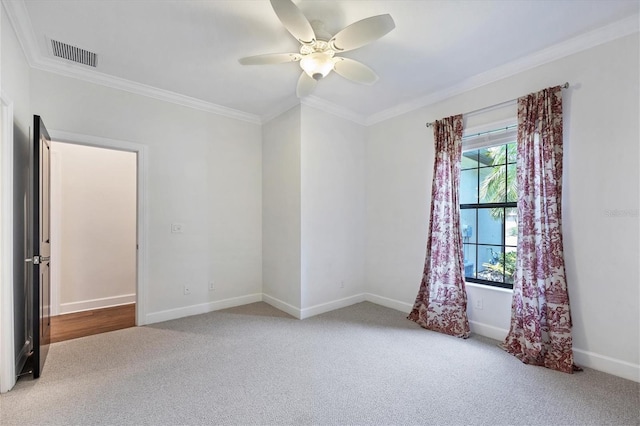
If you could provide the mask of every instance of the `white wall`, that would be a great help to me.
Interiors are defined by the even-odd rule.
[[[136,178],[136,153],[55,142],[51,145],[52,244],[56,254],[52,259],[52,294],[56,289],[59,297],[51,299],[59,302],[52,309],[62,314],[135,302],[136,284]]]
[[[360,301],[365,290],[364,275],[364,165],[365,127],[342,118],[302,105],[301,203],[302,229],[302,299],[303,317]]]
[[[50,129],[148,145],[148,171],[149,271],[147,300],[139,301],[146,304],[147,322],[153,322],[207,311],[213,308],[259,300],[261,291],[261,139],[260,126],[41,71],[32,69],[31,88],[31,104],[33,112],[42,116]],[[183,223],[183,234],[170,233],[172,223]],[[183,295],[183,284],[191,287],[191,294]],[[214,281],[215,291],[209,291],[209,281]]]
[[[289,110],[264,125],[263,131],[263,297],[265,301],[299,318],[304,318],[364,300],[364,172],[365,128],[345,119],[302,105]]]
[[[639,381],[640,347],[638,205],[639,76],[638,37],[637,33],[516,75],[447,100],[377,124],[369,128],[367,147],[367,243],[366,280],[370,292],[390,299],[409,310],[419,287],[424,261],[433,161],[433,137],[425,122],[494,105],[554,85],[570,82],[571,89],[564,91],[565,144],[563,209],[566,265],[574,325],[573,332],[576,362]],[[469,285],[469,314],[474,331],[500,338],[506,336],[509,320],[510,294]],[[476,298],[483,298],[483,310],[473,309]]]
[[[289,110],[263,125],[262,157],[262,205],[263,239],[262,247],[263,257],[263,286],[262,291],[267,302],[299,318],[301,305],[301,137],[300,106]]]

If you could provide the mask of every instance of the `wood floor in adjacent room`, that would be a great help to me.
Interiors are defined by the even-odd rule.
[[[51,343],[54,343],[77,338],[136,326],[135,325],[135,303],[124,305],[81,312],[67,314],[51,317]]]

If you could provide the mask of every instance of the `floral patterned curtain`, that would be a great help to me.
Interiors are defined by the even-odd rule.
[[[568,373],[574,370],[571,329],[571,320],[563,254],[561,217],[563,136],[562,95],[561,85],[518,98],[518,138],[517,161],[518,203],[518,245],[510,330],[501,347],[525,363],[543,366]]]
[[[435,159],[432,188],[430,221],[425,264],[421,285],[413,308],[408,318],[427,329],[467,339],[470,333],[466,310],[467,304],[463,266],[463,249],[460,222],[459,188],[463,125],[462,114],[434,122]]]

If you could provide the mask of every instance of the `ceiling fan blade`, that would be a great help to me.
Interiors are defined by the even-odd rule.
[[[302,44],[309,44],[315,41],[315,35],[312,26],[299,8],[290,0],[271,0],[271,4],[277,16],[288,31]]]
[[[310,77],[303,71],[297,83],[296,93],[299,98],[305,97],[313,92],[317,84],[317,80]]]
[[[380,38],[395,28],[395,23],[390,14],[384,14],[363,19],[348,26],[336,34],[329,42],[331,47],[340,52],[351,50],[361,47],[371,42]]]
[[[276,64],[299,61],[303,55],[296,53],[277,53],[275,54],[265,54],[247,57],[239,59],[239,63],[243,65],[259,65]]]
[[[334,71],[343,77],[355,82],[370,85],[374,84],[378,79],[377,74],[369,67],[359,62],[349,58],[339,57],[334,57]]]

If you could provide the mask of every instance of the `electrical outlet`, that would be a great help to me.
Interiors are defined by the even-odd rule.
[[[191,293],[191,291],[190,286],[186,285],[183,286],[183,291],[184,295],[190,295]]]
[[[345,281],[341,281],[340,286],[340,288],[344,288],[345,287],[344,282]]]
[[[483,308],[483,299],[481,298],[477,298],[479,299],[475,299],[475,305],[474,303],[475,309],[482,310]]]
[[[215,291],[215,286],[214,281],[210,281],[208,285],[209,292],[210,291]]]
[[[171,226],[171,233],[183,233],[184,225],[181,223],[172,223]]]

